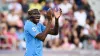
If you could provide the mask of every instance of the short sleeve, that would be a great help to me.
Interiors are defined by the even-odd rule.
[[[42,32],[46,29],[46,25],[45,27],[42,23],[41,26],[41,30]]]
[[[36,26],[29,26],[29,28],[27,29],[29,33],[30,34],[34,37],[36,37],[39,33],[35,27]]]

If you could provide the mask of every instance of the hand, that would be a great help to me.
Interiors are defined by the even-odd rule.
[[[47,19],[50,21],[52,21],[52,10],[50,8],[47,12]]]
[[[61,16],[62,12],[60,8],[59,9],[55,8],[54,11],[54,15],[57,20],[60,16]]]

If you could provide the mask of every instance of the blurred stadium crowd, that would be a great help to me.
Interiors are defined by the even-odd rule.
[[[93,11],[87,1],[88,0],[0,0],[0,49],[18,50],[25,50],[26,44],[25,46],[25,42],[23,30],[24,24],[28,17],[27,13],[28,9],[35,9],[33,8],[39,9],[41,14],[40,23],[46,25],[47,21],[46,15],[46,11],[50,8],[54,9],[55,8],[61,8],[62,10],[62,15],[59,20],[59,34],[57,36],[49,35],[47,37],[44,43],[44,48],[54,49],[71,50],[77,49],[96,50],[100,50],[100,22],[99,20],[95,26],[95,15]],[[51,29],[54,25],[54,18],[52,22]]]

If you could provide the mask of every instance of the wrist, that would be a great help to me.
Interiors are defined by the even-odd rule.
[[[55,21],[58,21],[59,19],[60,18],[56,18],[55,16]]]
[[[60,19],[55,17],[56,21],[57,20]]]
[[[55,22],[58,22],[59,19],[57,18],[55,18]]]
[[[60,17],[61,16],[56,17],[55,15],[55,19],[59,19]]]

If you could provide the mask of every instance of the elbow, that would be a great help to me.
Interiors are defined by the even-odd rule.
[[[47,36],[42,36],[41,39],[42,37],[41,41],[44,42],[46,37]]]
[[[40,40],[43,42],[45,41],[45,39],[43,36],[44,39]]]
[[[53,35],[58,35],[58,30],[55,30],[53,33]]]
[[[37,35],[36,38],[42,41],[43,42],[44,42],[46,37],[44,36],[46,35]]]
[[[44,39],[40,40],[43,42],[46,40]]]

